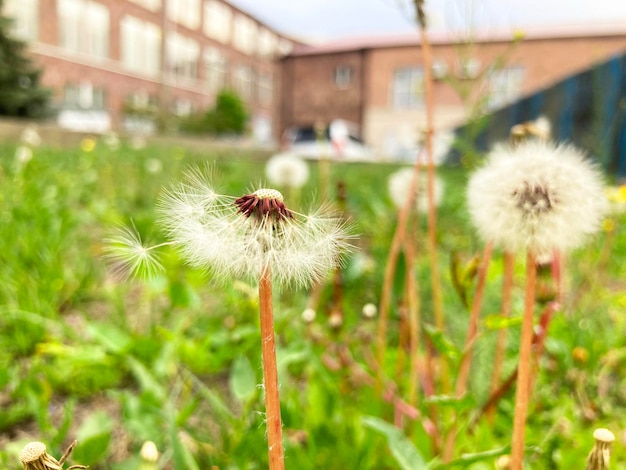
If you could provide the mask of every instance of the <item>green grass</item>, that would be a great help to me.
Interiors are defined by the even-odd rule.
[[[144,238],[157,242],[165,240],[155,227],[154,206],[161,189],[179,178],[186,166],[208,165],[215,169],[217,186],[227,194],[240,195],[264,180],[264,159],[248,153],[193,154],[181,148],[109,149],[99,143],[94,150],[38,148],[23,170],[15,166],[13,146],[0,145],[0,402],[0,467],[20,469],[17,453],[28,440],[43,440],[57,458],[72,439],[80,440],[73,459],[97,469],[137,469],[139,450],[144,440],[153,440],[162,453],[162,468],[191,469],[259,469],[267,467],[262,395],[256,287],[240,281],[224,284],[212,283],[211,273],[188,269],[171,250],[162,251],[166,272],[149,281],[120,283],[108,275],[102,257],[104,237],[119,224],[134,224]],[[345,325],[335,331],[325,322],[334,298],[330,281],[322,288],[315,322],[308,326],[299,317],[308,304],[308,291],[280,291],[274,294],[287,469],[400,469],[398,457],[418,450],[426,462],[436,457],[421,422],[408,420],[400,434],[384,425],[393,422],[393,406],[376,392],[366,377],[375,375],[368,357],[373,353],[377,320],[364,320],[360,312],[366,302],[378,303],[389,244],[395,228],[396,215],[387,193],[387,177],[398,168],[393,165],[333,164],[332,182],[343,181],[346,187],[346,211],[354,225],[359,249],[343,272]],[[567,299],[552,323],[531,407],[527,431],[530,468],[582,468],[593,441],[591,434],[596,427],[608,427],[620,436],[624,426],[626,341],[622,333],[626,325],[626,230],[622,216],[611,235],[603,234],[567,259]],[[462,168],[441,168],[447,191],[439,213],[438,242],[447,329],[438,343],[453,372],[458,365],[468,314],[452,285],[449,267],[453,252],[466,261],[483,249],[470,227],[464,204],[466,173]],[[476,349],[467,400],[439,399],[436,404],[444,430],[456,414],[460,429],[456,455],[495,451],[509,444],[514,400],[511,392],[500,402],[493,424],[482,420],[471,434],[464,429],[474,410],[487,398],[496,330],[485,319]],[[418,244],[417,274],[423,323],[432,323],[425,223],[421,222],[415,233]],[[401,278],[396,279],[385,369],[389,377],[396,377]],[[483,317],[489,319],[498,311],[501,277],[500,256],[496,255],[489,273]],[[302,210],[318,199],[316,164],[311,164],[312,178],[293,205]],[[515,367],[519,322],[510,323],[506,371]],[[456,468],[492,469],[495,456],[478,454],[473,463],[461,462]],[[518,260],[514,315],[521,316],[523,265]],[[614,444],[614,468],[626,468],[626,455],[620,443]],[[398,396],[406,394],[406,371],[397,375]],[[613,245],[605,262],[598,259],[605,244]],[[419,410],[426,417],[430,408],[421,398]]]

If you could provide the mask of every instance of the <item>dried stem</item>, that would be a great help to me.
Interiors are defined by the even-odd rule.
[[[409,336],[409,368],[408,403],[412,406],[417,405],[417,389],[420,363],[418,358],[421,331],[420,326],[420,308],[417,282],[414,271],[415,249],[412,238],[408,237],[405,241],[405,252],[407,260],[406,267],[405,290],[407,301]]]
[[[417,185],[419,171],[419,167],[416,162],[414,173],[410,183],[407,200],[398,215],[398,223],[393,236],[385,268],[383,283],[379,308],[379,319],[377,337],[377,345],[378,377],[377,391],[381,392],[383,388],[384,376],[384,365],[386,353],[388,323],[394,273],[396,269],[399,254],[405,237],[410,211],[415,199],[415,192]]]
[[[480,267],[478,273],[478,277],[476,289],[472,303],[469,322],[463,354],[456,383],[455,395],[460,398],[466,393],[470,370],[473,347],[478,334],[478,329],[479,319],[486,282],[487,273],[489,267],[493,249],[493,245],[490,241],[485,247]],[[444,461],[452,460],[457,431],[457,427],[455,422],[452,426],[447,437],[443,457]]]
[[[531,351],[533,340],[534,311],[536,284],[536,260],[534,254],[529,251],[527,255],[526,266],[526,287],[520,346],[517,381],[514,415],[514,423],[512,441],[511,464],[511,470],[522,470],[524,457],[525,427],[529,402],[531,371]]]
[[[282,427],[275,346],[275,339],[272,300],[272,286],[270,268],[268,264],[260,275],[259,284],[260,324],[262,344],[262,353],[266,414],[266,420],[268,444],[269,462],[269,470],[284,470],[284,454],[282,436]]]
[[[511,309],[511,301],[513,282],[514,266],[515,258],[513,253],[509,252],[505,252],[503,262],[503,282],[502,289],[501,310],[500,315],[504,318],[509,318]],[[491,393],[494,393],[499,387],[502,368],[502,363],[504,359],[504,355],[508,330],[507,328],[501,328],[498,333],[497,341],[495,350],[491,386]],[[491,407],[487,410],[488,420],[493,420],[495,408]]]
[[[428,242],[430,267],[435,325],[443,333],[445,326],[442,290],[439,271],[437,241],[436,237],[437,231],[437,218],[434,193],[435,177],[435,169],[433,155],[434,111],[434,100],[432,70],[432,50],[426,31],[426,18],[424,12],[424,0],[415,0],[416,18],[420,28],[420,40],[423,59],[424,81],[425,113],[426,126],[425,133],[425,145],[427,157],[428,190]],[[446,361],[441,361],[440,370],[443,392],[447,393],[450,387],[449,383],[447,365]]]

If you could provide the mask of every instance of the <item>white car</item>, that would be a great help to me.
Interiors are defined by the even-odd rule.
[[[314,126],[294,127],[287,130],[285,137],[287,151],[303,158],[314,159],[328,158],[339,161],[375,161],[375,154],[360,138],[354,125],[341,120],[335,120],[325,130],[322,139],[318,138]]]

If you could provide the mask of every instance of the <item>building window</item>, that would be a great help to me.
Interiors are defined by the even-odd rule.
[[[88,82],[84,82],[79,84],[68,83],[64,86],[63,95],[63,108],[71,110],[105,110],[106,100],[106,93],[104,88],[94,86]]]
[[[273,79],[271,74],[267,73],[260,73],[258,80],[258,99],[261,104],[266,106],[271,104],[273,100]]]
[[[254,54],[257,45],[258,27],[256,23],[251,19],[242,15],[237,15],[234,21],[233,42],[233,46],[237,49],[249,55]]]
[[[235,71],[234,82],[235,89],[243,98],[248,99],[252,98],[253,82],[253,70],[251,66],[242,64],[238,65]]]
[[[489,72],[487,79],[487,100],[489,108],[497,108],[511,103],[521,95],[525,71],[523,67],[519,66],[512,66],[501,69],[495,69]]]
[[[172,102],[171,107],[171,112],[177,116],[181,117],[190,115],[193,111],[193,105],[191,101],[187,99],[177,98]]]
[[[9,0],[5,2],[4,14],[13,19],[12,30],[16,37],[25,41],[35,41],[38,39],[39,7],[38,0]]]
[[[121,22],[121,56],[122,62],[127,69],[136,72],[151,76],[157,76],[160,71],[161,49],[161,32],[158,26],[150,22],[144,21],[129,15],[125,15]]]
[[[197,66],[199,55],[199,45],[195,40],[188,38],[177,33],[172,33],[167,40],[167,61],[169,69],[173,76],[177,79],[192,81],[197,80]]]
[[[231,33],[232,11],[227,5],[217,0],[206,0],[204,7],[204,31],[207,36],[223,43],[227,43],[230,41]]]
[[[162,0],[130,0],[133,2],[151,11],[157,11],[161,9],[162,5]]]
[[[205,77],[207,89],[212,92],[215,93],[226,87],[227,83],[227,63],[226,58],[220,50],[216,48],[207,48],[204,53],[205,73]]]
[[[258,43],[258,53],[260,57],[265,58],[272,58],[275,56],[278,42],[277,37],[270,31],[264,28],[259,30]]]
[[[414,109],[422,106],[424,99],[424,75],[422,67],[407,67],[396,70],[394,76],[391,101],[394,108],[401,109]]]
[[[334,80],[337,87],[343,89],[349,87],[352,80],[352,67],[348,66],[336,66],[335,71]]]
[[[171,0],[167,2],[167,15],[170,20],[194,30],[197,29],[200,24],[200,0],[181,0],[171,1]]]
[[[106,58],[109,52],[109,10],[103,5],[91,0],[59,0],[58,5],[60,36],[60,46],[70,51],[84,53],[95,57]]]

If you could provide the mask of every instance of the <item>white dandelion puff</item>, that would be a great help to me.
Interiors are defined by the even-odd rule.
[[[362,308],[362,316],[365,318],[370,319],[374,318],[377,314],[378,310],[376,305],[373,303],[366,303]]]
[[[389,194],[393,202],[397,209],[403,208],[408,197],[414,172],[413,167],[405,167],[389,175],[388,186]],[[424,172],[420,172],[416,185],[415,194],[415,207],[420,212],[425,214],[428,210],[428,175]],[[434,180],[434,203],[436,207],[440,205],[444,194],[444,183],[437,175]]]
[[[302,321],[308,324],[313,322],[315,320],[316,316],[316,311],[312,308],[307,308],[301,313],[301,317]]]
[[[305,185],[309,178],[309,169],[307,163],[301,158],[295,155],[287,153],[282,153],[273,156],[268,161],[266,165],[266,175],[270,183],[277,186],[288,188],[299,188]]]
[[[175,240],[185,260],[194,267],[207,268],[219,279],[234,277],[257,279],[264,270],[271,266],[272,277],[277,283],[305,286],[321,278],[334,267],[342,263],[344,254],[350,250],[350,237],[345,223],[339,217],[319,212],[308,215],[296,213],[286,207],[281,193],[272,189],[261,189],[238,198],[218,194],[213,189],[207,177],[201,178],[199,171],[187,175],[186,179],[166,192],[159,202],[160,221],[170,237]]]
[[[34,147],[38,147],[42,141],[39,133],[36,126],[26,126],[23,130],[20,136],[20,140],[22,144],[27,146]]]
[[[468,206],[472,221],[483,239],[512,252],[527,250],[540,257],[549,255],[556,249],[565,252],[576,247],[599,228],[606,210],[602,178],[594,166],[574,146],[558,145],[541,141],[529,141],[514,147],[500,146],[489,155],[486,165],[474,173],[470,179],[467,191]]]
[[[17,147],[15,154],[15,160],[18,167],[21,168],[25,167],[30,161],[33,157],[33,151],[29,147],[21,145],[21,146]]]
[[[104,246],[105,260],[113,274],[123,279],[134,278],[148,279],[152,277],[157,273],[163,270],[163,267],[159,260],[155,249],[172,243],[168,242],[153,246],[148,246],[144,244],[139,234],[134,228],[122,226],[104,240]]]

